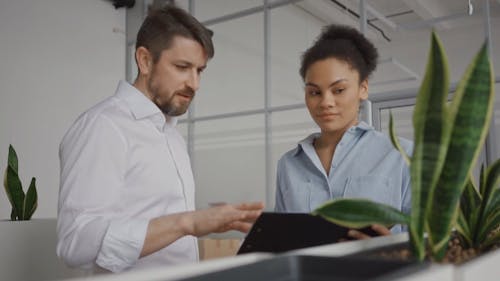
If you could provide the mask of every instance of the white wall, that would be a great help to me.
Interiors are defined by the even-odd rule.
[[[13,144],[19,156],[19,173],[26,189],[32,176],[36,176],[39,199],[38,209],[33,217],[56,217],[59,176],[58,145],[64,133],[77,116],[90,106],[113,93],[118,79],[124,79],[125,67],[125,36],[123,32],[125,28],[125,9],[115,10],[110,2],[102,0],[14,0],[0,0],[0,156],[0,168],[3,174],[7,160],[8,145]],[[10,218],[10,205],[4,192],[0,191],[0,219]]]

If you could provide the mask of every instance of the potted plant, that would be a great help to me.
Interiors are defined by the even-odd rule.
[[[417,97],[413,118],[414,134],[414,148],[412,157],[406,155],[395,135],[392,116],[389,123],[391,140],[410,166],[412,201],[411,214],[405,214],[391,207],[362,199],[338,199],[328,202],[313,212],[335,223],[354,228],[363,227],[375,223],[387,225],[398,224],[408,224],[411,250],[416,259],[422,261],[426,256],[427,249],[432,260],[442,261],[445,256],[450,238],[458,217],[462,221],[471,217],[487,220],[488,227],[482,227],[482,238],[491,240],[490,232],[498,227],[500,214],[499,192],[496,186],[498,182],[498,161],[482,176],[487,178],[488,187],[484,186],[480,194],[483,195],[484,206],[469,196],[462,200],[473,204],[469,206],[462,205],[462,209],[475,207],[480,208],[475,216],[459,216],[459,205],[461,196],[485,139],[490,123],[494,101],[493,76],[485,42],[469,66],[459,83],[450,105],[446,104],[449,88],[448,66],[445,52],[437,35],[433,32],[431,38],[431,47],[425,76]],[[476,227],[475,221],[470,224],[457,224],[460,235],[467,234],[472,224]],[[479,241],[479,245],[485,245],[486,241]],[[424,239],[424,232],[427,232],[427,239]],[[472,193],[468,188],[466,194]],[[482,217],[487,212],[487,218]]]
[[[12,206],[12,209],[10,217],[12,221],[23,220],[30,220],[37,207],[37,202],[38,200],[36,188],[36,179],[33,177],[26,193],[23,190],[22,185],[18,173],[18,159],[17,154],[12,145],[9,146],[8,163],[4,176],[4,185],[7,196]]]

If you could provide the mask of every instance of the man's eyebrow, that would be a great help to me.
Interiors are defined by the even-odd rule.
[[[180,59],[176,61],[174,61],[174,63],[178,63],[183,64],[190,67],[195,65],[195,64],[189,61]],[[205,64],[197,68],[200,70],[204,70],[205,69],[207,65]]]

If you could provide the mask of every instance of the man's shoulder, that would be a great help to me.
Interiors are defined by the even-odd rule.
[[[117,128],[116,124],[121,122],[119,121],[130,119],[130,113],[128,113],[126,107],[120,105],[121,101],[114,96],[110,96],[91,107],[78,116],[69,128],[63,138],[62,142],[65,142],[65,139],[73,137],[87,134],[101,130],[107,130],[111,127]]]
[[[83,122],[85,123],[92,122],[96,120],[108,119],[112,121],[121,118],[126,118],[130,117],[129,110],[124,106],[122,101],[114,96],[110,96],[86,110],[78,117],[74,123],[79,123]]]

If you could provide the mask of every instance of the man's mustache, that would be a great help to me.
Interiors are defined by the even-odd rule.
[[[191,98],[193,98],[195,94],[195,91],[193,89],[189,88],[185,88],[185,89],[177,91],[176,94],[177,94],[190,97]]]

